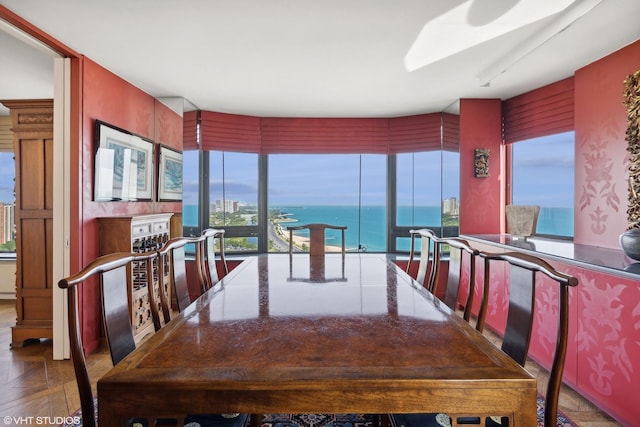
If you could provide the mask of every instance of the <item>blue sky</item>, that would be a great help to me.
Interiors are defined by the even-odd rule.
[[[8,203],[10,204],[14,203],[14,186],[15,168],[14,164],[13,153],[0,152],[0,202]]]
[[[573,208],[574,200],[574,132],[570,132],[547,137],[537,138],[514,144],[513,187],[513,203],[523,205],[531,204],[549,207],[560,207]]]
[[[361,157],[357,155],[276,155],[269,158],[269,204],[277,206],[290,204],[317,205],[358,205],[359,186],[362,185],[362,204],[375,205],[383,205],[387,202],[385,198],[386,178],[386,156],[380,155],[365,155]],[[360,169],[360,159],[362,159],[362,177],[361,184],[359,179]]]
[[[269,205],[357,204],[359,159],[358,155],[320,155],[314,156],[292,155],[270,156],[269,165],[270,170]],[[514,204],[536,204],[553,207],[573,207],[573,196],[574,134],[571,132],[555,136],[536,139],[516,144],[516,153],[514,159]],[[444,152],[442,160],[444,173],[437,166],[440,162],[440,152],[417,153],[412,160],[410,155],[398,155],[398,186],[408,190],[399,192],[399,204],[438,205],[441,189],[443,198],[458,197],[459,166],[457,154]],[[257,203],[257,155],[226,153],[225,160],[226,199]],[[363,155],[362,204],[386,204],[386,157],[379,155]],[[185,165],[191,163],[194,167],[186,166],[184,180],[184,204],[196,204],[198,173],[194,153],[185,153]],[[216,195],[212,196],[212,203],[221,196],[222,172],[216,172],[209,179]],[[221,158],[217,157],[212,163],[221,164]]]
[[[313,156],[291,155],[276,155],[270,157],[269,166],[270,170],[269,197],[271,205],[306,204],[328,204],[351,205],[358,204],[358,173],[360,165],[360,155],[321,155]],[[514,203],[559,207],[573,207],[574,133],[570,132],[551,137],[540,138],[515,144],[514,169]],[[407,188],[407,192],[399,192],[400,205],[412,199],[419,205],[438,205],[440,194],[440,178],[442,174],[442,197],[446,198],[458,195],[456,174],[459,174],[456,154],[445,153],[442,160],[443,170],[455,172],[443,175],[436,165],[440,160],[440,152],[417,153],[412,162],[409,155],[399,155],[398,175],[401,188]],[[257,155],[226,153],[225,161],[226,199],[257,203]],[[362,155],[362,204],[383,205],[386,201],[386,157],[382,155]],[[184,204],[196,204],[199,178],[196,152],[184,152]],[[0,153],[0,201],[13,203],[14,177],[13,153]],[[219,166],[210,178],[214,191],[219,188],[222,177]],[[417,177],[411,191],[411,173]],[[212,163],[220,163],[221,158],[214,158]]]
[[[362,205],[386,205],[386,156],[382,155],[286,155],[272,155],[269,159],[269,204],[274,206],[297,205],[357,205],[360,185],[362,190]],[[411,169],[405,165],[412,160],[410,155],[400,155],[403,166],[398,166],[399,178],[404,182],[411,182],[411,173],[415,174],[420,181],[413,191],[416,204],[440,205],[440,168],[432,165],[440,163],[440,152],[431,152],[417,155]],[[226,153],[224,163],[226,188],[225,199],[257,204],[257,155],[234,153]],[[184,204],[195,204],[197,199],[198,173],[196,168],[185,166],[184,185]],[[212,158],[213,170],[210,180],[212,190],[211,203],[222,196],[221,182],[223,178],[221,170],[222,159],[219,155]],[[444,179],[443,192],[448,197],[458,197],[458,178],[454,179]],[[448,153],[443,160],[447,170],[454,170],[454,178],[458,175],[458,156]],[[192,153],[185,153],[184,162],[195,164],[196,160]],[[411,200],[412,196],[408,194],[402,200]],[[362,181],[358,179],[362,168]]]

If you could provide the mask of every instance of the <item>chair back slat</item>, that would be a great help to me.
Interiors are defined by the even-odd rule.
[[[409,272],[415,259],[415,240],[420,237],[421,245],[419,263],[417,273],[415,279],[418,282],[431,292],[434,293],[438,281],[440,260],[440,248],[437,243],[439,239],[432,229],[424,229],[410,230],[411,241],[411,245],[409,262],[407,266],[407,272]]]
[[[143,262],[150,287],[148,289],[149,306],[151,311],[155,332],[159,331],[161,327],[169,321],[164,312],[164,303],[163,296],[166,296],[164,289],[165,283],[160,280],[163,270],[163,266],[161,265],[157,256],[157,252],[154,252],[156,256],[152,259]],[[141,269],[139,263],[136,268]]]
[[[470,320],[471,312],[471,305],[473,301],[475,278],[475,258],[480,251],[471,247],[467,241],[456,237],[450,238],[442,238],[438,240],[439,252],[442,253],[442,246],[448,245],[449,249],[449,261],[448,274],[444,302],[447,306],[454,310],[458,307],[460,287],[465,286],[468,291],[467,299],[464,305],[465,309],[463,317],[467,322]],[[463,263],[463,258],[464,254],[469,254],[469,275],[465,284],[462,283]]]
[[[184,246],[178,247],[173,250],[171,256],[171,268],[176,296],[177,305],[180,312],[184,311],[192,302],[189,293],[186,269],[186,254]]]
[[[132,351],[136,348],[129,311],[127,273],[127,266],[123,265],[112,270],[101,273],[101,284],[102,306],[104,322],[104,326],[113,364],[117,364]]]
[[[307,229],[309,230],[309,254],[312,256],[321,256],[325,254],[325,231],[328,229],[341,230],[341,252],[344,256],[346,251],[345,246],[345,231],[348,227],[321,223],[314,223],[310,224],[306,224],[297,226],[291,226],[287,227],[289,234],[289,252],[291,256],[293,252],[293,231]]]
[[[426,236],[420,236],[421,244],[421,249],[419,262],[418,269],[416,275],[416,279],[421,285],[425,286],[427,276],[431,266],[431,245],[432,239]]]
[[[170,286],[174,295],[175,295],[178,311],[181,312],[192,302],[189,291],[186,269],[186,245],[191,244],[195,244],[197,254],[199,250],[198,247],[204,240],[204,236],[198,237],[176,237],[168,241],[158,252],[161,265],[168,262],[169,268],[169,276]],[[164,310],[170,313],[170,303],[167,298],[168,307]],[[196,264],[196,270],[202,267],[199,261]],[[199,278],[201,273],[198,273]]]
[[[529,270],[515,265],[511,265],[510,273],[509,301],[506,326],[501,349],[520,365],[524,366],[527,357],[534,317],[535,291],[535,272]]]
[[[205,291],[219,282],[220,278],[217,269],[215,244],[217,238],[219,247],[218,252],[224,275],[228,274],[228,268],[225,256],[224,246],[225,244],[224,239],[225,229],[219,229],[209,228],[202,231],[202,235],[205,239],[201,247],[202,252],[201,257],[201,263],[199,271],[202,276],[201,282],[204,284],[203,291]]]
[[[158,317],[159,319],[158,325],[156,325],[156,331],[160,329],[161,326],[168,323],[171,319],[171,303],[169,300],[169,294],[173,286],[173,282],[170,277],[171,273],[171,264],[169,258],[166,254],[161,252],[162,248],[157,251],[158,256],[156,260],[157,264],[157,269],[158,291],[159,301],[153,301],[160,309],[153,315]],[[161,317],[159,312],[163,315]]]
[[[208,275],[208,279],[210,287],[216,284],[220,279],[217,270],[215,255],[215,239],[207,239],[206,241],[205,252],[204,257],[206,261],[206,272]]]
[[[449,259],[448,273],[444,299],[444,304],[453,309],[457,308],[458,302],[458,296],[460,288],[462,260],[462,250],[450,246]]]

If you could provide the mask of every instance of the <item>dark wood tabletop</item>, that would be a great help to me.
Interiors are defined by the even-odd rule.
[[[516,426],[536,426],[536,380],[527,372],[433,296],[422,288],[383,254],[329,254],[312,262],[309,255],[270,254],[247,258],[227,276],[98,381],[99,426],[122,425],[122,419],[137,416],[191,413],[367,413],[446,412],[452,414],[484,414],[513,416]]]

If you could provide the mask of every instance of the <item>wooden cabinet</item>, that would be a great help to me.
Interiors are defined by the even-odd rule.
[[[170,238],[171,213],[166,214],[153,214],[147,215],[99,218],[100,255],[118,252],[136,252],[140,253],[158,249]],[[147,271],[145,261],[131,266],[129,273],[129,302],[134,336],[137,342],[154,330],[154,326],[149,301],[147,286]],[[169,274],[165,265],[160,268],[155,264],[153,282],[156,301],[160,301],[157,274]],[[170,289],[165,289],[166,295],[171,296]],[[168,284],[168,279],[163,282]]]
[[[20,100],[0,102],[10,109],[15,166],[16,286],[16,325],[12,327],[12,346],[22,346],[27,339],[52,338],[53,302],[53,270],[52,266],[53,232],[53,100]]]

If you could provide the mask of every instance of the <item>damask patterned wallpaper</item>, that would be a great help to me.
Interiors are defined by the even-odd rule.
[[[619,236],[626,228],[628,154],[626,150],[625,132],[626,126],[626,114],[623,104],[624,80],[626,76],[640,69],[640,40],[575,72],[575,123],[576,145],[575,168],[575,243],[619,249]]]

